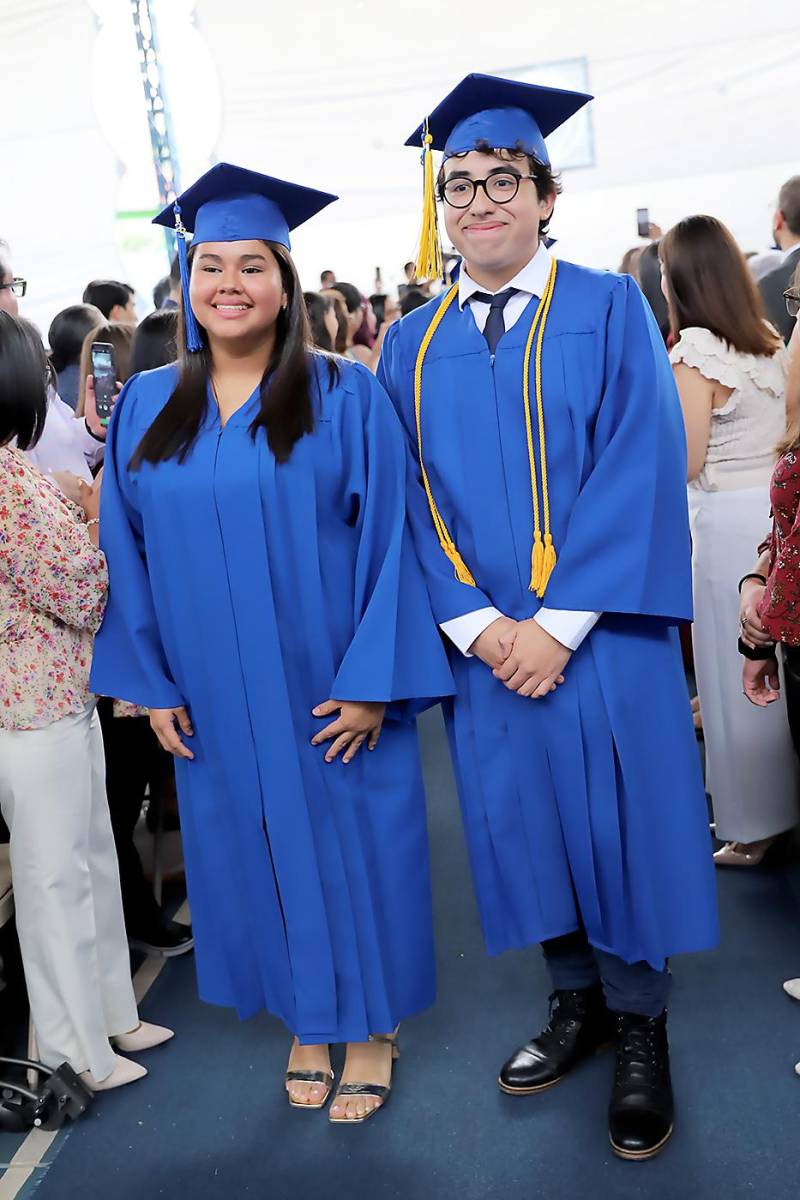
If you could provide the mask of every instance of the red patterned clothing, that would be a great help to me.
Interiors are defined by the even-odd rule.
[[[767,586],[758,608],[758,612],[765,630],[777,641],[792,646],[800,645],[800,450],[794,448],[780,458],[773,472],[770,490],[773,520],[772,532],[760,550],[770,549]]]
[[[84,710],[91,698],[88,683],[94,633],[101,623],[105,605],[108,579],[104,555],[91,541],[81,509],[72,503],[17,450],[0,445],[0,729],[36,729]]]

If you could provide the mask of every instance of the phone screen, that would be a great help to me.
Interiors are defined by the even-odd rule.
[[[637,228],[638,236],[645,238],[649,236],[650,223],[649,208],[637,208]]]
[[[110,417],[113,408],[117,390],[116,369],[114,347],[109,343],[95,342],[92,346],[92,372],[94,383],[97,415],[102,419],[106,419]]]

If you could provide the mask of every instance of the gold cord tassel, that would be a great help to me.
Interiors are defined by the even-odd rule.
[[[542,539],[541,531],[537,529],[534,534],[534,541],[532,549],[531,564],[531,578],[529,589],[530,590],[538,593],[541,583],[544,566],[545,551]]]
[[[420,282],[432,279],[441,279],[443,272],[443,262],[436,207],[435,182],[432,145],[433,139],[426,120],[423,141],[423,217],[416,263],[416,277]]]
[[[545,542],[542,571],[539,581],[539,586],[537,590],[537,595],[543,596],[553,570],[557,562],[557,557],[551,534],[549,532],[545,534]]]

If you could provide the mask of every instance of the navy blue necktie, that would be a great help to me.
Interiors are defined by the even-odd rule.
[[[517,293],[518,289],[514,288],[508,288],[494,295],[481,292],[474,293],[471,299],[489,304],[490,310],[483,330],[483,334],[487,342],[490,354],[494,355],[497,345],[505,330],[503,311],[506,304],[511,297]]]

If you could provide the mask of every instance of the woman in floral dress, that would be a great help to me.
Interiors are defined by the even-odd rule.
[[[139,1022],[131,980],[116,858],[104,787],[104,764],[100,727],[88,686],[93,636],[104,614],[107,586],[106,563],[98,547],[99,487],[82,486],[82,506],[73,505],[21,452],[37,442],[47,411],[47,365],[43,345],[34,327],[0,311],[0,808],[10,831],[10,854],[19,939],[40,1058],[54,1068],[67,1061],[93,1091],[115,1087],[146,1075],[146,1068],[114,1052],[143,1050],[172,1038],[171,1030]]]

